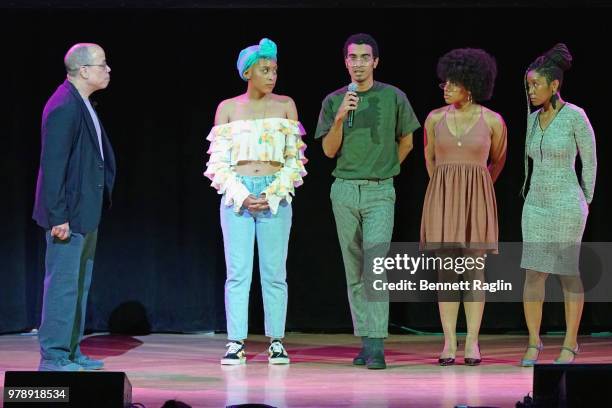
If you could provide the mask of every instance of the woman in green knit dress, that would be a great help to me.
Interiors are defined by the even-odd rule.
[[[596,164],[595,140],[593,130],[583,109],[561,99],[559,92],[563,81],[563,72],[570,68],[572,58],[565,44],[558,44],[549,51],[535,60],[529,67],[526,74],[526,90],[531,104],[541,108],[528,115],[525,161],[526,179],[528,171],[528,158],[532,160],[533,170],[522,216],[523,250],[521,265],[526,271],[523,302],[526,322],[529,332],[529,344],[521,362],[521,366],[531,366],[537,361],[538,355],[543,346],[539,336],[546,279],[551,274],[558,275],[563,286],[567,330],[561,351],[554,363],[572,363],[579,350],[577,338],[584,300],[583,288],[578,269],[579,248],[595,186]],[[582,170],[579,183],[574,166],[578,154],[582,163]]]

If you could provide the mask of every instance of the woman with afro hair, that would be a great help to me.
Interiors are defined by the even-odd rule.
[[[523,252],[520,266],[526,270],[523,298],[525,318],[529,333],[529,343],[521,362],[521,366],[533,366],[543,346],[539,335],[546,280],[549,274],[559,275],[563,290],[565,303],[566,334],[560,353],[554,363],[572,363],[579,350],[577,338],[584,300],[583,288],[578,268],[580,245],[594,191],[597,165],[594,132],[583,109],[561,99],[560,92],[564,72],[571,67],[572,56],[564,44],[558,44],[530,64],[525,74],[525,89],[528,99],[528,115],[525,154],[525,180],[523,192],[527,183],[528,159],[532,160],[533,170],[522,214]],[[578,154],[582,163],[582,171],[579,183],[574,164]],[[530,104],[541,108],[530,113]]]
[[[438,257],[443,259],[442,265],[446,266],[449,258],[455,260],[451,265],[459,265],[458,259],[474,267],[466,269],[462,275],[451,268],[439,267],[438,280],[445,285],[458,282],[460,277],[470,285],[463,297],[467,326],[467,335],[465,341],[464,360],[466,365],[479,365],[481,360],[478,338],[484,306],[484,293],[473,289],[472,282],[484,280],[484,254],[497,252],[498,231],[497,208],[493,184],[505,165],[507,133],[503,117],[479,103],[491,99],[497,72],[495,59],[484,50],[469,48],[451,50],[438,61],[437,72],[446,105],[429,113],[425,123],[425,156],[427,169],[430,179],[424,200],[420,239],[422,249],[435,252]],[[445,339],[444,347],[438,361],[441,366],[454,365],[458,345],[456,331],[456,325],[461,297],[460,291],[438,291],[439,311]]]

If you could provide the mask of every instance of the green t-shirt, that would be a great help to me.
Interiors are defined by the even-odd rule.
[[[400,173],[400,164],[398,158],[398,139],[412,132],[421,126],[405,94],[396,87],[380,82],[374,81],[373,87],[364,92],[357,92],[360,99],[354,115],[353,127],[349,129],[347,119],[343,125],[343,141],[337,156],[337,162],[336,167],[332,174],[336,177],[346,179],[363,179],[376,180],[390,178]],[[347,91],[347,85],[329,94],[323,101],[315,135],[316,140],[328,134],[337,112]]]

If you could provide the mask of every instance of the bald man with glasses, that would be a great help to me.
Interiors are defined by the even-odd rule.
[[[113,150],[99,117],[89,99],[91,94],[108,86],[110,79],[110,69],[103,49],[98,44],[80,43],[70,48],[64,59],[67,77],[48,100],[43,112],[41,132],[41,152],[33,218],[45,231],[46,238],[45,271],[42,317],[39,333],[41,357],[39,371],[76,371],[102,369],[104,362],[90,358],[82,353],[79,346],[83,337],[87,299],[91,282],[97,238],[97,230],[105,197],[109,203],[114,182],[116,169]]]

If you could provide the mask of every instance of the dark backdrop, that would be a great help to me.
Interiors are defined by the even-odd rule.
[[[501,241],[521,241],[520,221],[526,105],[521,79],[527,64],[558,41],[565,41],[575,58],[574,68],[567,73],[562,96],[585,109],[597,134],[599,164],[597,188],[584,238],[588,241],[610,241],[610,192],[607,182],[610,166],[606,159],[612,148],[609,102],[611,87],[604,55],[607,42],[608,9],[501,8],[371,9],[343,9],[39,10],[0,10],[2,150],[1,173],[3,219],[0,240],[0,332],[14,332],[38,326],[40,315],[45,243],[42,232],[30,219],[40,147],[40,117],[45,101],[64,78],[63,55],[74,42],[91,41],[104,46],[112,71],[110,88],[93,95],[118,157],[118,175],[112,210],[103,216],[86,326],[91,330],[106,330],[111,325],[145,318],[153,331],[224,330],[223,284],[225,272],[218,212],[219,197],[202,175],[208,133],[219,101],[243,92],[246,84],[238,78],[235,63],[239,50],[265,36],[274,40],[279,46],[279,78],[276,92],[293,96],[307,132],[308,175],[297,193],[288,262],[289,304],[287,323],[288,330],[348,330],[351,326],[342,264],[328,195],[334,162],[324,157],[320,144],[312,139],[321,102],[326,94],[350,81],[340,53],[346,36],[355,32],[368,32],[378,39],[382,58],[374,77],[397,86],[406,92],[422,123],[430,110],[443,104],[435,71],[438,56],[455,47],[483,47],[497,58],[499,72],[494,97],[485,105],[502,114],[509,128],[508,161],[496,185]],[[424,167],[422,130],[415,133],[415,146],[397,178],[396,241],[418,241],[422,203],[428,178]],[[392,304],[392,325],[425,330],[438,328],[436,304]],[[489,304],[485,311],[483,330],[523,329],[521,304]],[[586,305],[584,329],[608,328],[612,323],[609,304]],[[252,290],[251,325],[254,333],[262,330],[260,285],[255,277]],[[544,322],[546,329],[563,326],[562,303],[547,306]]]

